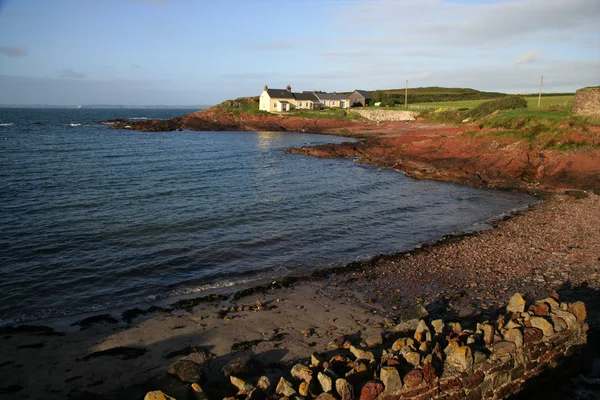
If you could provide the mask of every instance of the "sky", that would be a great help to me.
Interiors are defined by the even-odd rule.
[[[600,84],[600,0],[410,0],[0,0],[0,104],[84,105],[89,104],[164,105],[209,105],[237,97],[260,95],[265,84],[273,88],[283,88],[289,83],[294,91],[314,90],[333,91],[372,90],[397,88],[429,86],[462,87],[510,93],[536,93],[543,75],[545,92],[572,92],[579,88]]]

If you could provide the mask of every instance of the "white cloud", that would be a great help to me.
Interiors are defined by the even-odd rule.
[[[533,50],[535,51],[529,51],[521,54],[515,58],[513,59],[512,64],[514,65],[529,64],[538,62],[541,60],[543,52],[542,52],[538,50]]]

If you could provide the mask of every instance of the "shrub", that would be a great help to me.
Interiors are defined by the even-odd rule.
[[[473,109],[469,114],[470,117],[478,118],[486,116],[498,111],[502,110],[517,109],[527,108],[527,101],[523,97],[512,95],[501,98],[489,101],[482,103]]]

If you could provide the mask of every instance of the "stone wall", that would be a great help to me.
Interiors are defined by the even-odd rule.
[[[238,395],[227,399],[291,399],[295,398],[383,400],[408,399],[418,400],[435,399],[502,399],[535,385],[536,380],[564,365],[579,362],[587,341],[586,307],[582,302],[569,304],[559,302],[557,298],[549,298],[530,304],[528,308],[524,299],[517,293],[496,321],[469,322],[446,322],[442,320],[416,320],[404,321],[377,336],[360,339],[342,336],[330,343],[331,351],[326,354],[314,353],[309,361],[295,364],[288,374],[274,381],[265,376],[255,378],[230,376],[231,386]],[[190,387],[190,398],[206,398],[199,385],[195,384]],[[157,398],[158,392],[150,392],[147,399]]]
[[[363,117],[369,120],[378,122],[393,121],[400,121],[415,120],[419,113],[414,111],[386,110],[368,108],[361,108],[357,109],[352,109],[352,112],[357,113]]]
[[[600,117],[600,87],[591,87],[577,90],[574,100],[572,108],[572,112],[574,115],[587,116]]]

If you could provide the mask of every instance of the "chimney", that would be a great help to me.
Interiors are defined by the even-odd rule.
[[[267,91],[268,89],[268,87],[265,83],[264,87],[264,91]]]
[[[291,92],[291,86],[289,84],[286,86],[286,90],[289,92]]]

